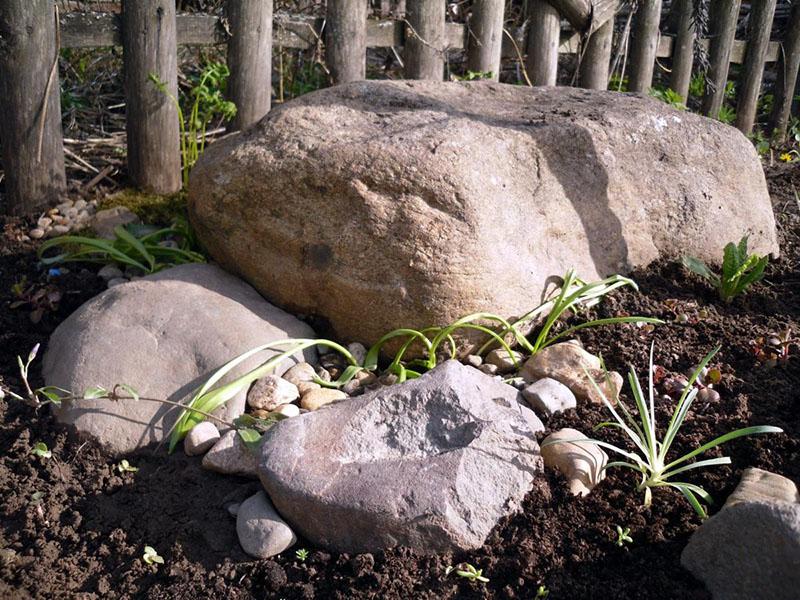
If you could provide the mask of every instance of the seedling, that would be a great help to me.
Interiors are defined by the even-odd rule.
[[[609,426],[621,429],[635,446],[634,451],[625,450],[615,445],[594,439],[574,440],[569,442],[583,441],[598,445],[624,457],[627,460],[610,462],[604,467],[625,467],[641,473],[641,481],[636,490],[644,492],[644,507],[652,504],[652,489],[660,487],[671,487],[680,491],[702,519],[707,516],[706,510],[700,502],[713,503],[712,498],[702,487],[686,482],[672,480],[679,474],[695,469],[731,463],[730,457],[711,458],[689,463],[691,459],[724,443],[743,436],[768,433],[782,433],[782,429],[771,426],[752,426],[736,430],[715,438],[683,456],[668,462],[667,455],[699,391],[694,384],[720,347],[711,351],[701,362],[690,378],[679,399],[662,439],[658,441],[655,408],[654,364],[653,359],[654,348],[651,344],[649,363],[648,402],[632,366],[628,379],[636,405],[639,423],[620,399],[615,408],[594,380],[588,377],[599,396],[613,417],[615,421],[601,423],[594,429]],[[543,447],[561,441],[543,442]]]
[[[542,600],[546,599],[549,595],[549,589],[543,585],[539,585],[536,593],[535,600]]]
[[[744,236],[738,244],[728,243],[724,249],[723,261],[721,274],[714,273],[702,260],[687,256],[683,258],[683,263],[686,268],[711,282],[718,291],[722,300],[729,303],[736,296],[742,293],[753,283],[761,279],[768,261],[768,257],[748,253],[748,237]]]
[[[484,583],[488,583],[489,579],[483,576],[483,572],[482,569],[476,569],[471,563],[462,563],[454,568],[450,566],[446,572],[446,575],[453,571],[459,576],[470,580],[471,581],[478,581]]]
[[[757,361],[761,364],[769,368],[774,367],[780,363],[786,362],[789,358],[792,346],[795,342],[791,329],[788,328],[782,331],[770,333],[765,337],[760,337],[750,343]]]
[[[295,554],[298,560],[302,561],[303,562],[307,559],[309,555],[309,551],[305,548],[301,548],[301,549],[296,550]]]
[[[114,467],[120,474],[128,472],[133,473],[138,472],[138,468],[131,465],[128,460],[123,459]]]
[[[147,546],[146,544],[142,558],[145,563],[149,565],[156,564],[164,564],[164,560],[156,551],[152,546]]]
[[[626,543],[633,543],[633,540],[630,536],[630,527],[623,528],[617,524],[616,529],[617,536],[616,543],[617,546],[622,547]]]
[[[41,503],[45,495],[45,493],[41,491],[37,491],[31,494],[30,504],[35,506]]]
[[[40,441],[35,443],[31,451],[34,454],[39,457],[44,459],[48,459],[52,457],[52,452],[45,443]]]

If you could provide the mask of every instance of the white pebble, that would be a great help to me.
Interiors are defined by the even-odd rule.
[[[39,228],[34,228],[29,232],[29,236],[34,239],[39,239],[43,237],[45,233],[43,229]]]
[[[300,410],[298,406],[293,404],[284,404],[280,406],[275,410],[271,412],[278,414],[287,417],[292,417],[299,416]]]
[[[44,229],[48,228],[52,223],[52,219],[48,217],[42,217],[38,219],[37,224],[39,228]]]

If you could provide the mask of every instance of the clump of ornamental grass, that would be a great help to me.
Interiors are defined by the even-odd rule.
[[[620,467],[636,471],[641,477],[637,490],[644,493],[644,507],[652,504],[652,490],[661,487],[671,487],[681,492],[701,518],[706,518],[707,512],[701,501],[712,505],[713,499],[701,486],[675,478],[679,475],[684,475],[694,470],[732,463],[729,456],[692,461],[699,455],[734,439],[755,434],[782,433],[782,429],[772,426],[752,426],[738,429],[717,437],[682,456],[669,456],[672,446],[699,391],[694,384],[719,349],[719,346],[706,355],[691,376],[676,405],[662,439],[658,438],[655,408],[654,366],[653,359],[654,346],[651,344],[647,395],[643,389],[632,366],[628,378],[636,408],[636,416],[631,413],[620,398],[616,409],[594,380],[589,378],[614,420],[600,424],[595,428],[614,427],[621,429],[633,445],[633,450],[628,450],[607,442],[594,439],[570,440],[594,444],[620,455],[624,460],[610,462],[603,468]],[[560,439],[548,442],[543,442],[542,446],[560,443]]]

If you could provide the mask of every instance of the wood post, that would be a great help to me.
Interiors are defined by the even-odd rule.
[[[0,5],[0,125],[3,163],[6,179],[6,204],[0,211],[12,214],[27,214],[58,198],[65,188],[65,174],[57,59],[58,51],[56,28],[56,17],[52,0],[3,0]]]
[[[177,192],[182,188],[181,175],[180,131],[175,100],[178,96],[177,79],[177,53],[174,0],[125,0],[123,4],[123,51],[126,97],[127,152],[129,175],[136,186],[147,191],[163,194]],[[166,93],[160,90],[150,78],[152,74],[166,85]]]
[[[709,21],[713,27],[711,34],[709,54],[709,66],[707,74],[707,89],[703,100],[702,111],[707,115],[716,119],[723,103],[729,68],[730,55],[735,39],[735,33],[740,7],[741,0],[715,0],[710,3],[711,9],[711,16]]]
[[[746,135],[751,133],[755,122],[758,98],[760,93],[765,61],[776,5],[776,0],[763,0],[752,3],[751,8],[747,49],[745,61],[739,79],[736,127]]]
[[[441,81],[444,75],[445,33],[445,13],[446,5],[443,0],[407,0],[407,26],[405,48],[404,52],[405,76],[410,79],[421,79]]]
[[[500,71],[503,34],[505,0],[473,0],[472,15],[468,22],[467,43],[467,69],[474,72],[492,73],[491,80],[498,81]]]
[[[333,81],[336,84],[362,80],[366,78],[366,32],[367,4],[366,0],[329,0],[327,4],[326,33],[326,61],[330,70]]]
[[[631,38],[631,69],[629,77],[629,91],[643,93],[647,93],[652,85],[654,67],[658,45],[662,0],[648,0],[639,3],[634,20]]]
[[[614,19],[608,19],[603,25],[591,33],[586,43],[586,49],[580,64],[580,86],[589,89],[606,90],[608,85],[614,26]]]
[[[271,81],[273,0],[227,0],[227,12],[232,36],[228,42],[227,53],[227,61],[230,71],[230,78],[228,84],[228,96],[237,108],[237,113],[230,129],[244,129],[257,122],[270,110],[272,90]]]
[[[780,143],[785,141],[787,128],[800,66],[800,3],[795,2],[792,8],[790,19],[785,38],[782,43],[777,66],[777,76],[773,109],[770,121],[773,139]]]
[[[531,7],[531,22],[528,42],[527,71],[534,86],[553,86],[557,83],[558,49],[560,41],[560,14],[547,0],[533,0]]]
[[[694,55],[695,29],[693,18],[693,0],[678,0],[674,6],[677,18],[676,29],[676,37],[674,42],[671,69],[670,88],[677,93],[686,101],[691,80]]]

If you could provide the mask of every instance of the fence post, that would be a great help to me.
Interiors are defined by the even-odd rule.
[[[773,139],[780,143],[785,142],[787,129],[800,63],[800,3],[795,2],[792,7],[790,19],[785,38],[782,43],[777,66],[777,77],[773,110],[770,120],[770,125]]]
[[[756,117],[757,103],[760,91],[765,63],[776,5],[776,0],[762,0],[751,5],[748,39],[745,61],[739,79],[736,127],[746,135],[751,133]]]
[[[129,174],[135,185],[144,190],[162,194],[178,192],[181,188],[181,161],[178,113],[173,99],[178,98],[175,0],[125,0],[123,4],[123,25],[122,30],[126,101],[127,154]],[[167,91],[173,98],[160,91],[150,79],[151,73],[165,83]]]
[[[272,89],[271,82],[273,0],[228,0],[227,13],[232,34],[227,47],[227,61],[230,71],[228,90],[229,99],[237,106],[237,113],[230,129],[244,129],[257,122],[270,110]]]
[[[560,14],[547,0],[532,0],[530,17],[531,21],[528,42],[527,70],[534,86],[551,86],[556,85],[557,79],[558,57],[558,49],[560,42]]]
[[[609,69],[612,49],[614,22],[613,16],[592,32],[587,40],[584,54],[580,64],[580,86],[589,89],[606,90],[608,85]]]
[[[498,81],[500,71],[503,34],[505,0],[474,0],[472,7],[472,16],[468,22],[467,45],[468,49],[467,60],[467,67],[469,71],[484,73],[491,72],[493,81]]]
[[[445,32],[445,13],[446,5],[443,0],[407,0],[407,26],[404,56],[404,70],[406,78],[442,81],[444,72]]]
[[[702,106],[702,110],[708,117],[717,118],[724,99],[725,88],[727,81],[731,51],[735,40],[735,33],[740,7],[741,0],[716,0],[711,3],[711,15],[709,22],[716,25],[712,30],[709,53],[709,66],[707,74],[707,87]]]
[[[677,19],[677,26],[676,37],[674,42],[671,69],[670,88],[683,98],[685,103],[688,99],[688,92],[691,80],[694,54],[695,28],[693,18],[693,0],[680,0],[676,3]]]
[[[57,58],[58,54],[55,11],[52,0],[3,0],[0,4],[0,95],[2,106],[0,113],[0,130],[2,134],[2,157],[6,178],[6,204],[0,211],[15,214],[29,213],[55,199],[63,192],[65,185],[64,159]]]
[[[329,0],[327,4],[326,23],[326,59],[334,84],[344,83],[366,79],[366,36],[367,2],[363,0]]]
[[[629,90],[633,92],[647,93],[652,85],[654,67],[658,45],[662,0],[649,0],[639,4],[634,19],[631,42],[631,71],[629,77]]]

